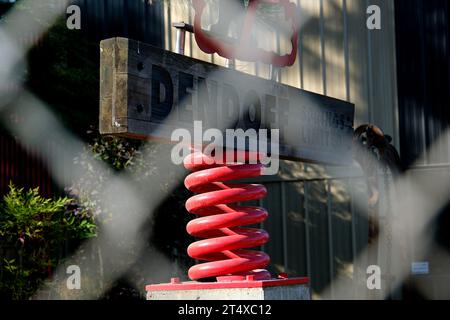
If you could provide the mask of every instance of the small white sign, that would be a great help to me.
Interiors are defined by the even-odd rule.
[[[411,266],[411,274],[414,275],[422,275],[429,274],[429,262],[413,262]]]

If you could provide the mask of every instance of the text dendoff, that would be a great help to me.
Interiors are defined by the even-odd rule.
[[[279,130],[280,138],[280,157],[325,163],[348,164],[351,160],[351,138],[353,130],[354,104],[309,92],[283,84],[222,67],[123,38],[115,38],[101,41],[101,100],[100,129],[103,134],[118,134],[131,137],[146,139],[160,138],[169,140],[173,131],[180,128],[185,128],[193,133],[195,121],[201,121],[204,131],[213,128],[224,131],[230,129]]]

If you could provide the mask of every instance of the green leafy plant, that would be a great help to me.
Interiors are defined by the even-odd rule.
[[[184,203],[190,194],[178,177],[176,167],[170,160],[170,145],[163,144],[153,141],[145,142],[119,137],[100,135],[96,127],[91,127],[88,133],[90,142],[86,146],[84,152],[79,154],[74,160],[74,164],[79,167],[85,174],[65,190],[69,195],[77,198],[82,205],[91,209],[94,213],[97,221],[103,225],[115,223],[124,213],[116,208],[114,202],[105,201],[104,192],[113,186],[115,177],[119,175],[128,180],[130,184],[143,186],[149,193],[157,192],[161,195],[160,202],[156,208],[149,207],[148,218],[140,228],[142,236],[139,240],[146,243],[146,253],[157,250],[165,255],[181,269],[185,269],[192,264],[192,259],[187,256],[186,249],[193,239],[185,232],[185,227],[192,217],[185,210]],[[123,270],[129,259],[137,262],[132,267],[126,266],[133,278],[134,284],[139,283],[138,287],[142,288],[153,280],[148,278],[148,270],[142,267],[146,264],[141,261],[147,258],[140,249],[134,250],[132,245],[127,241],[128,236],[121,230],[117,230],[116,236],[118,240],[111,244],[111,249],[121,250],[125,247],[130,258],[108,265],[109,270]],[[135,297],[140,294],[136,289],[128,286],[126,277],[114,283],[110,292],[105,292],[104,299],[111,299],[129,297]],[[108,264],[106,255],[100,267]],[[102,164],[102,170],[98,170],[100,164]],[[101,236],[102,227],[98,232]]]
[[[63,260],[61,248],[73,242],[96,236],[96,225],[93,217],[89,210],[78,205],[75,200],[66,197],[57,199],[47,199],[40,196],[38,188],[26,191],[22,188],[20,189],[10,184],[10,191],[4,198],[3,202],[0,206],[0,251],[0,295],[8,299],[27,299],[45,282],[53,269]]]

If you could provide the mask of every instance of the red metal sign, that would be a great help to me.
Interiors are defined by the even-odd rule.
[[[195,11],[194,26],[194,33],[196,41],[201,50],[209,54],[216,53],[225,58],[230,59],[234,58],[245,61],[260,61],[278,67],[290,66],[294,64],[297,56],[298,32],[297,14],[296,13],[297,6],[287,0],[250,0],[248,6],[244,21],[240,38],[237,43],[230,43],[222,41],[207,34],[201,27],[201,20],[206,4],[204,0],[194,0],[193,3]],[[292,35],[291,39],[292,49],[290,53],[285,55],[279,55],[273,52],[258,48],[251,45],[250,36],[254,23],[257,6],[262,3],[280,4],[283,7],[286,20],[291,21],[292,31]]]

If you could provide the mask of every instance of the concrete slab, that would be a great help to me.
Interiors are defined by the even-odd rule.
[[[150,285],[146,287],[147,293],[147,300],[310,300],[309,278],[295,278],[294,279],[257,281],[245,281],[221,283],[221,282],[210,283],[188,282],[178,283],[174,281],[170,284]]]

